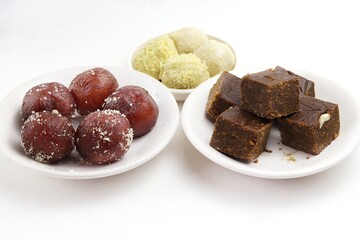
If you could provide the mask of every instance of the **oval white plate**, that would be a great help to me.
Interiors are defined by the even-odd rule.
[[[297,70],[293,72],[315,81],[315,90],[317,98],[339,104],[341,129],[339,137],[328,146],[323,152],[316,156],[297,151],[280,143],[280,135],[277,127],[272,128],[266,148],[272,152],[264,152],[258,157],[257,162],[245,163],[239,162],[213,149],[209,144],[212,134],[214,125],[205,117],[205,107],[210,89],[216,81],[216,79],[206,82],[199,86],[186,100],[183,106],[181,119],[184,131],[191,144],[201,153],[206,157],[219,165],[237,172],[252,176],[265,178],[280,179],[293,178],[305,176],[320,172],[334,166],[345,158],[356,149],[360,142],[360,116],[359,109],[353,103],[357,101],[351,96],[338,84],[330,80],[315,74],[303,71]],[[241,78],[246,72],[234,73]]]
[[[139,138],[135,139],[129,150],[122,160],[108,165],[100,166],[95,166],[80,164],[75,161],[80,157],[75,150],[66,160],[52,165],[48,165],[37,162],[26,156],[20,146],[20,138],[21,118],[19,113],[24,95],[32,87],[40,83],[56,81],[68,86],[74,77],[78,74],[93,67],[75,67],[49,73],[30,80],[15,89],[6,96],[0,103],[0,109],[3,113],[0,120],[0,150],[8,156],[12,160],[22,165],[55,177],[74,179],[81,179],[98,178],[121,173],[127,171],[143,164],[151,159],[159,153],[169,142],[176,131],[179,119],[179,112],[177,104],[170,91],[160,83],[155,81],[147,75],[135,71],[112,67],[106,67],[117,79],[120,87],[126,85],[137,85],[146,89],[152,96],[156,102],[159,108],[159,115],[158,120],[154,128],[147,134]]]
[[[188,96],[194,89],[179,89],[169,88],[169,90],[170,90],[177,101],[185,101]],[[154,37],[154,38],[149,39],[138,45],[132,50],[130,55],[129,62],[129,66],[130,68],[135,70],[133,64],[135,59],[134,59],[138,51],[148,42],[158,37]],[[208,34],[209,39],[211,39],[219,41],[225,43],[230,47],[233,52],[235,56],[235,62],[237,58],[234,50],[231,45],[227,42],[217,37]],[[214,78],[217,80],[220,74],[218,74],[207,80],[205,81],[208,81]],[[234,69],[236,66],[236,61],[235,64]],[[157,81],[159,80],[152,78]]]

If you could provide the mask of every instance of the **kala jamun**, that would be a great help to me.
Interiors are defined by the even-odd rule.
[[[157,121],[159,113],[159,109],[157,104],[148,91],[141,87],[137,86],[128,85],[120,88],[104,100],[104,109],[114,109],[119,111],[126,116],[130,123],[134,131],[134,138],[139,137],[149,132],[155,125]]]
[[[95,68],[83,72],[76,76],[72,81],[69,87],[71,93],[75,100],[78,112],[82,115],[86,115],[97,110],[101,110],[105,98],[115,91],[118,87],[118,83],[115,77],[108,70],[101,68]]]
[[[93,112],[84,117],[77,129],[75,136],[75,145],[80,155],[86,162],[97,165],[101,165],[111,163],[120,160],[129,149],[133,139],[133,130],[127,118],[117,110],[99,110],[94,112]]]
[[[21,130],[21,145],[26,154],[37,161],[44,163],[56,163],[71,153],[74,148],[74,141],[75,131],[70,119],[60,114],[56,109],[51,112],[45,111],[31,114],[24,123]]]
[[[32,114],[36,112],[47,111],[57,110],[62,115],[69,118],[73,117],[75,113],[76,107],[75,101],[70,92],[68,88],[62,84],[57,82],[51,82],[39,84],[33,87],[28,91],[26,93],[23,99],[21,113],[23,120],[25,120]]]

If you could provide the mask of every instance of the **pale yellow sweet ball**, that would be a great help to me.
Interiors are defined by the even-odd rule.
[[[196,87],[206,80],[210,77],[206,64],[195,55],[190,53],[191,54],[182,54],[169,58],[165,63],[161,65],[160,79],[164,85],[170,88],[183,89],[191,89]]]
[[[226,44],[222,42],[215,40],[209,40],[194,51],[194,54],[200,58],[201,60],[205,61],[208,68],[210,74],[210,78],[214,76],[225,71],[230,71],[235,67],[236,59],[235,55],[231,48]]]
[[[174,42],[179,54],[184,53],[191,53],[200,46],[209,40],[208,36],[204,33],[198,29],[189,27],[190,28],[184,28],[176,31],[169,34],[169,37],[174,40]]]
[[[166,61],[169,58],[173,56],[178,55],[178,53],[173,40],[166,35],[155,38],[144,44],[144,45],[136,54],[134,58],[133,65],[134,69],[141,72],[145,73],[159,80],[160,69],[160,65]]]

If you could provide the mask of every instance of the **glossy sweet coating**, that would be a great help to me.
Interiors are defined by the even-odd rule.
[[[82,115],[86,115],[101,108],[105,98],[115,91],[118,87],[118,83],[114,76],[107,70],[102,68],[95,68],[86,71],[76,76],[69,86],[70,91],[74,98],[76,103],[78,112]]]
[[[75,131],[69,119],[61,115],[55,110],[52,113],[47,111],[37,112],[29,116],[22,126],[21,133],[21,144],[26,154],[37,161],[44,163],[55,163],[62,159],[72,152],[74,148],[74,139]]]
[[[68,88],[62,84],[55,82],[50,82],[37,85],[30,89],[25,95],[23,99],[21,113],[23,120],[26,120],[31,114],[35,112],[48,111],[56,110],[64,116],[69,118],[74,116],[76,108],[75,101],[70,92]]]
[[[134,131],[134,137],[139,137],[145,134],[151,130],[155,125],[157,121],[159,113],[159,109],[156,103],[152,97],[144,88],[137,86],[124,86],[105,99],[104,105],[104,109],[114,109],[119,111],[126,116],[130,123]]]
[[[98,110],[87,115],[81,122],[76,132],[75,139],[75,145],[81,157],[88,163],[100,165],[111,163],[120,160],[129,149],[133,139],[133,131],[126,117],[118,111],[114,110]]]

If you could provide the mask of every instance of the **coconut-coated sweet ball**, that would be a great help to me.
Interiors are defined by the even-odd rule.
[[[183,28],[169,34],[170,38],[171,38],[175,41],[174,42],[179,54],[184,53],[191,53],[196,49],[209,40],[208,36],[203,32],[195,28],[189,27],[187,28]]]
[[[129,121],[132,128],[134,132],[134,137],[139,137],[149,132],[155,125],[157,121],[159,113],[159,109],[157,104],[148,91],[141,87],[137,86],[128,85],[120,88],[106,99],[104,103],[104,109],[114,109],[119,111],[125,115]]]
[[[115,77],[108,70],[101,68],[94,68],[81,73],[74,78],[71,83],[69,87],[71,93],[75,100],[78,112],[82,115],[86,115],[101,108],[104,100],[107,97],[118,88],[118,83]]]
[[[207,66],[204,61],[203,61],[193,54],[189,53],[190,54],[182,54],[169,58],[168,61],[161,66],[161,70],[160,77],[164,85],[170,88],[181,89],[191,89],[196,87],[206,80],[210,77]]]
[[[204,60],[207,66],[211,77],[223,72],[232,70],[235,66],[236,62],[236,58],[234,53],[230,47],[230,46],[225,43],[215,40],[209,40],[198,48],[193,53],[201,59]]]
[[[133,65],[135,70],[142,72],[151,76],[156,79],[159,79],[160,67],[167,59],[173,56],[178,55],[178,53],[173,40],[166,35],[164,35],[151,40],[145,43],[135,54]]]
[[[36,112],[57,110],[62,115],[69,118],[73,117],[75,113],[76,107],[75,101],[70,92],[68,88],[62,84],[57,82],[50,82],[37,85],[33,87],[28,91],[26,93],[23,99],[21,113],[23,120],[25,120],[32,114]]]
[[[80,155],[86,162],[97,165],[108,164],[120,160],[125,154],[128,151],[133,140],[133,131],[127,118],[117,110],[98,110],[87,115],[80,123],[76,131],[75,138],[75,145]]]
[[[56,163],[71,153],[74,148],[74,142],[75,130],[69,118],[62,116],[56,109],[51,112],[46,111],[40,112],[36,112],[29,116],[22,126],[21,133],[21,145],[26,154],[37,161],[44,163]]]

